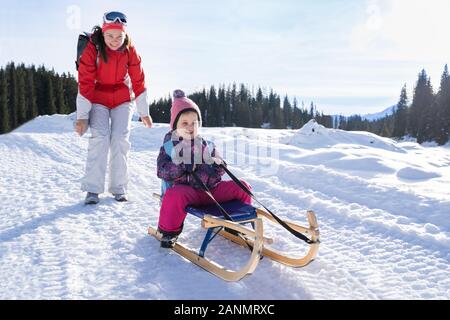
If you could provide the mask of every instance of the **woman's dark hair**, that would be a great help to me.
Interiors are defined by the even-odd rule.
[[[106,43],[105,42],[104,37],[101,26],[95,26],[92,31],[93,31],[91,38],[93,42],[96,46],[100,56],[105,63],[107,63]],[[123,45],[127,48],[131,45],[131,40],[127,33],[125,33],[125,40]]]

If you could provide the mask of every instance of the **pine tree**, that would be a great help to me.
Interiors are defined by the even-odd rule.
[[[76,111],[76,99],[78,92],[78,84],[75,78],[69,73],[67,76],[64,72],[62,76],[63,81],[64,93],[64,99],[67,110],[67,113],[71,113]]]
[[[389,120],[393,117],[388,117],[390,116],[386,117],[382,120],[382,129],[379,135],[385,137],[391,137],[392,135],[391,121]]]
[[[237,106],[238,102],[237,91],[237,87],[236,83],[233,83],[229,89],[229,95],[230,115],[230,125],[233,126],[237,126],[238,117],[237,114]]]
[[[237,125],[241,127],[249,127],[250,125],[250,113],[249,96],[249,92],[243,83],[242,85],[241,83],[240,87],[236,109],[238,111],[236,112],[237,118]]]
[[[204,87],[201,92],[195,93],[191,95],[189,95],[189,98],[193,100],[199,107],[201,113],[203,124],[203,126],[209,126],[208,123],[208,100],[206,90]]]
[[[37,70],[34,79],[36,91],[36,98],[38,109],[38,113],[39,115],[43,115],[47,113],[46,110],[47,99],[46,98],[46,89],[47,85],[46,76],[46,71],[44,67],[45,66],[40,66]]]
[[[225,91],[225,85],[224,88],[225,100],[223,108],[224,116],[224,126],[227,127],[232,126],[232,120],[231,101],[231,93],[229,87]]]
[[[340,114],[339,119],[338,123],[339,121],[338,129],[345,130],[346,130],[347,126],[347,118],[341,115]]]
[[[28,120],[27,116],[26,107],[26,100],[25,75],[26,77],[25,71],[25,67],[23,64],[16,70],[17,78],[17,124],[20,125],[24,123]]]
[[[253,108],[252,109],[253,117],[252,121],[253,125],[253,127],[257,128],[261,128],[264,122],[264,107],[263,102],[264,96],[263,98],[262,88],[258,87],[255,98],[253,99],[252,104]]]
[[[0,134],[7,132],[10,130],[9,120],[8,99],[8,77],[6,73],[3,69],[0,69]]]
[[[437,116],[439,121],[437,130],[436,135],[436,142],[441,145],[445,144],[449,141],[450,137],[450,77],[447,64],[445,65],[443,73],[441,77],[440,87],[439,91],[437,95]]]
[[[269,121],[269,105],[267,99],[264,97],[263,90],[259,87],[256,94],[256,103],[257,107],[261,112],[262,116],[262,120],[260,126],[264,123],[268,123]]]
[[[8,103],[9,103],[8,107],[8,111],[10,118],[10,123],[9,125],[12,130],[18,126],[18,88],[16,68],[14,63],[9,63],[6,67],[9,79],[8,84],[9,82],[9,87],[8,96],[9,94]]]
[[[297,98],[294,98],[293,104],[293,108],[292,125],[292,129],[298,129],[302,127],[301,116],[301,112],[299,108],[298,107]]]
[[[302,114],[300,109],[296,106],[294,106],[293,112],[293,116],[292,129],[300,129],[304,124],[302,121]]]
[[[313,102],[311,102],[310,107],[309,115],[309,119],[313,119],[315,116],[315,108]]]
[[[271,128],[280,129],[286,128],[285,127],[284,120],[284,116],[281,109],[281,103],[280,98],[275,92],[272,96],[272,100],[270,102],[272,111],[272,115],[271,124],[272,124]]]
[[[286,95],[283,102],[283,103],[284,123],[286,128],[292,128],[292,113],[293,113],[291,104],[290,103],[287,95]]]
[[[327,115],[325,115],[322,111],[322,113],[316,116],[316,118],[317,122],[327,128],[333,128],[333,119],[331,116]]]
[[[426,121],[430,118],[432,111],[432,107],[434,98],[433,91],[430,80],[427,75],[425,70],[423,70],[419,75],[417,83],[414,92],[413,101],[408,113],[408,133],[415,137],[419,143],[421,143],[430,139],[430,125]]]
[[[431,141],[435,140],[437,134],[436,130],[438,126],[437,121],[437,117],[436,117],[438,110],[437,111],[436,97],[433,91],[430,78],[429,77],[427,84],[427,89],[429,89],[425,91],[425,96],[428,101],[424,110],[423,117],[423,130],[421,139],[418,136],[418,142],[420,143],[424,141]]]
[[[262,105],[264,97],[263,93],[261,88],[259,87],[257,91],[256,98],[256,102],[261,105]]]
[[[56,113],[61,114],[67,114],[68,112],[68,108],[66,105],[64,95],[64,91],[63,80],[57,74],[54,79],[55,97],[55,101]]]
[[[217,114],[216,121],[217,121],[216,125],[222,128],[225,124],[225,110],[227,109],[226,104],[227,104],[226,99],[226,97],[225,88],[221,86],[218,90],[217,107]]]
[[[54,91],[53,87],[53,83],[51,75],[47,75],[45,76],[46,86],[46,92],[45,90],[46,96],[46,106],[44,107],[47,115],[51,115],[56,113],[57,111],[56,107]]]
[[[263,123],[263,108],[262,104],[258,102],[256,98],[255,98],[253,99],[252,100],[252,127],[257,128],[261,128],[261,127]]]
[[[275,127],[274,122],[274,118],[275,100],[275,95],[272,89],[271,88],[267,101],[267,105],[266,109],[267,109],[266,113],[267,115],[266,122],[269,123],[269,127],[272,128],[274,128]]]
[[[34,76],[36,71],[33,65],[27,72],[26,88],[27,94],[27,108],[26,106],[27,113],[27,117],[28,119],[32,119],[38,116],[38,108],[36,98],[36,93],[34,80]]]
[[[167,99],[160,99],[160,108],[162,116],[162,121],[160,122],[169,123],[170,123],[171,112],[170,114],[172,103],[173,101],[171,96],[169,95]]]
[[[169,94],[168,98],[160,98],[157,102],[153,101],[150,106],[150,114],[154,122],[163,123],[170,123],[170,110],[172,102],[170,95]]]
[[[217,126],[217,116],[218,102],[215,89],[214,86],[211,86],[208,94],[207,113],[206,125],[209,127],[213,127]]]
[[[396,110],[394,114],[394,123],[393,136],[399,138],[403,137],[406,133],[407,123],[408,101],[407,93],[406,84],[402,88],[399,102],[397,103]]]

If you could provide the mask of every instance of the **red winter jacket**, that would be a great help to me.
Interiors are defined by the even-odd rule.
[[[130,78],[132,89],[136,98],[145,91],[145,78],[143,70],[141,66],[141,59],[134,46],[130,46],[121,50],[114,51],[106,47],[108,60],[106,64],[97,53],[97,49],[90,40],[81,57],[79,66],[78,75],[79,93],[92,103],[100,104],[111,109],[116,107],[125,102],[131,101],[131,92],[128,83]]]

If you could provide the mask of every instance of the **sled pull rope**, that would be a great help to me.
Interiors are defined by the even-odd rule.
[[[202,187],[205,192],[214,202],[218,207],[226,219],[231,221],[234,222],[233,218],[228,214],[228,213],[220,204],[214,197],[205,183],[203,183],[196,173],[193,170],[192,174],[197,183]]]
[[[249,195],[260,205],[282,226],[292,234],[298,238],[309,244],[313,244],[318,242],[319,241],[314,241],[310,239],[301,233],[293,229],[277,216],[263,204],[261,203],[247,187],[233,174],[230,171],[224,164],[220,164],[219,166],[223,168],[225,171],[235,183],[239,185],[243,191],[244,191]]]

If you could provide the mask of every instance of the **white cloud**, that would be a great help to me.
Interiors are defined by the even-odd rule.
[[[355,53],[372,56],[379,59],[396,60],[437,61],[444,63],[450,56],[450,43],[448,39],[448,31],[450,27],[450,20],[448,16],[450,11],[450,0],[369,0],[366,4],[366,19],[354,28],[351,37],[351,48]]]

